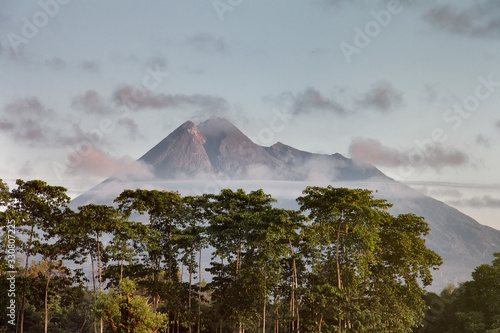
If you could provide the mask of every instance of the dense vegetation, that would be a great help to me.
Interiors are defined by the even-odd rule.
[[[500,253],[494,253],[495,258],[491,265],[485,264],[478,266],[472,274],[472,280],[458,285],[460,286],[449,285],[438,295],[434,293],[427,293],[424,297],[429,307],[423,326],[415,332],[438,333],[500,333]]]
[[[474,281],[441,295],[425,294],[423,288],[432,282],[431,270],[441,265],[441,258],[426,247],[423,238],[430,230],[422,217],[409,214],[393,216],[386,210],[392,205],[371,195],[371,191],[359,189],[307,187],[297,200],[301,211],[279,209],[274,206],[275,200],[261,190],[250,192],[225,189],[219,193],[191,197],[168,191],[146,190],[125,190],[115,201],[115,206],[87,205],[71,211],[65,188],[49,185],[42,181],[18,181],[16,188],[11,190],[0,180],[0,220],[3,231],[0,258],[1,309],[0,328],[9,332],[245,332],[410,332],[423,322],[428,303],[433,310],[432,296],[446,301],[453,298],[453,307],[446,306],[462,328],[474,321],[474,327],[491,328],[498,324],[498,312],[470,304],[467,297],[478,297],[479,287]],[[496,271],[498,289],[498,261],[491,268],[479,267],[475,278],[493,279]],[[10,292],[15,278],[15,315],[9,316]],[[208,252],[211,257],[207,270],[210,274],[200,272],[200,266]],[[498,308],[499,293],[487,303]],[[476,329],[463,328],[463,332],[482,332]],[[428,311],[426,330],[438,322],[430,324]],[[450,319],[442,312],[443,321]],[[143,217],[148,223],[137,222]]]

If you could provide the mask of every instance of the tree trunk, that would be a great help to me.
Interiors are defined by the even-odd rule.
[[[239,248],[237,254],[236,272],[236,279],[238,279],[239,273],[240,264],[241,260],[241,240],[240,243]],[[241,316],[239,316],[239,333],[242,333],[242,325]]]
[[[275,302],[275,332],[278,333],[279,331],[279,305],[277,299],[277,291],[275,288],[274,304]]]
[[[91,249],[89,252],[89,254],[91,262],[91,269],[93,286],[94,298],[95,296],[96,290],[95,273],[94,261]],[[97,325],[94,317],[94,332],[97,333]]]
[[[96,236],[97,242],[98,267],[99,279],[99,289],[101,293],[102,291],[102,275],[101,256],[99,239],[99,235],[97,233],[97,238]],[[101,316],[100,323],[100,332],[103,333],[103,319]]]
[[[298,286],[297,276],[296,263],[294,255],[294,251],[291,240],[289,237],[289,245],[292,257],[292,261],[293,275],[292,280],[291,301],[291,312],[293,318],[294,316],[295,318],[295,290]],[[292,323],[291,325],[292,331],[295,329],[294,321],[292,317]],[[298,317],[298,306],[297,308],[297,319]],[[298,325],[297,328],[298,330]]]
[[[25,297],[25,288],[27,275],[29,264],[29,258],[30,250],[28,247],[26,254],[26,259],[24,276],[23,283],[22,299],[20,313],[21,311],[20,320],[20,333],[23,333],[24,328],[23,327],[24,321],[24,317]],[[28,246],[31,244],[33,235],[34,227],[34,225],[32,225],[30,233],[30,237],[28,242]]]
[[[201,243],[200,241],[199,252],[199,269],[198,277],[199,285],[198,304],[198,328],[197,333],[200,333],[201,329],[201,299],[202,285],[201,274],[202,254],[202,248]]]
[[[190,314],[191,314],[192,300],[191,302],[192,290],[192,275],[193,257],[191,254],[189,269],[189,285],[188,298],[189,296],[188,305],[188,309]],[[189,333],[192,333],[192,324],[190,324],[189,329]]]
[[[122,282],[123,278],[124,261],[123,257],[121,261],[120,272],[120,283]]]
[[[94,294],[96,291],[95,274],[95,270],[94,261],[93,257],[92,252],[89,252],[89,254],[91,262],[91,270],[92,278],[93,288]]]
[[[169,224],[169,252],[168,257],[169,255],[168,263],[169,281],[173,280],[172,279],[172,226],[173,225]]]
[[[340,234],[342,223],[343,216],[342,216],[339,221],[338,230],[337,230],[336,251],[336,260],[337,276],[338,288],[342,290],[342,282],[340,272],[340,258],[339,260],[340,253],[339,249],[340,245]],[[339,317],[338,322],[339,332],[343,331],[342,330],[342,325],[341,327],[342,322],[341,318],[341,314],[340,311],[338,315]],[[321,322],[320,325],[321,327]]]
[[[265,333],[266,331],[266,310],[267,300],[266,283],[267,277],[265,269],[265,265],[264,268],[264,297],[263,312],[262,329],[262,333]]]
[[[221,267],[220,278],[221,278],[223,274],[224,260],[221,256]],[[223,318],[221,313],[220,321],[221,325],[220,328],[220,332],[222,333],[222,326]]]
[[[45,293],[45,326],[44,324],[45,331],[43,332],[47,333],[48,331],[48,290],[52,272],[51,273],[50,261],[49,264],[49,270],[47,278],[46,288]]]
[[[102,291],[102,273],[101,258],[100,245],[99,241],[99,237],[97,234],[97,249],[98,265],[99,283],[99,291],[103,292]]]
[[[340,233],[342,221],[342,217],[339,222],[338,230],[337,231],[336,250],[336,262],[337,276],[337,280],[339,289],[343,288],[342,287],[341,277],[340,272],[340,262],[339,257],[340,253],[339,249],[340,245]]]
[[[296,310],[297,326],[296,324],[297,329],[297,333],[300,333],[300,315],[299,310],[300,300],[297,305]]]

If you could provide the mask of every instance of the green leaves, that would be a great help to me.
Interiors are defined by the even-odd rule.
[[[146,297],[136,295],[136,285],[132,280],[125,278],[120,284],[117,292],[112,290],[98,294],[94,310],[97,316],[105,319],[113,332],[134,333],[140,333],[155,332],[167,326],[167,317],[165,314],[154,312]]]
[[[315,317],[308,319],[315,323],[319,323],[324,327],[336,327],[340,330],[351,328],[359,331],[368,330],[375,325],[389,330],[408,331],[422,319],[425,306],[420,297],[423,293],[419,280],[426,286],[433,280],[429,269],[438,267],[441,263],[441,259],[437,254],[426,248],[423,238],[429,231],[428,225],[419,217],[409,214],[394,217],[385,211],[392,205],[383,200],[373,198],[370,190],[323,187],[309,187],[304,190],[305,195],[297,199],[302,211],[307,211],[312,224],[306,229],[307,252],[311,257],[312,270],[307,279],[310,290],[304,296],[306,306],[314,306],[308,313],[316,313]],[[325,293],[324,288],[335,288],[337,295],[343,295],[334,302],[338,309],[317,313],[316,307],[327,303],[316,303],[322,297],[316,293]]]
[[[101,291],[107,280],[112,290],[98,294],[95,309],[114,332],[151,332],[163,327],[179,325],[191,330],[197,326],[201,329],[204,323],[217,325],[216,329],[256,331],[270,325],[275,329],[307,332],[372,331],[409,331],[421,321],[425,307],[422,297],[423,287],[432,281],[430,270],[440,265],[441,258],[427,248],[423,237],[430,231],[427,223],[420,217],[410,214],[393,216],[386,211],[392,205],[384,200],[374,198],[370,190],[327,187],[307,187],[298,199],[299,211],[276,208],[276,200],[261,190],[251,191],[223,189],[220,193],[197,196],[181,196],[178,192],[153,190],[125,190],[115,201],[117,208],[103,205],[86,205],[73,212],[66,207],[68,200],[64,188],[52,187],[41,181],[18,182],[18,188],[12,191],[0,180],[0,205],[6,208],[1,217],[12,217],[26,235],[24,250],[27,254],[41,253],[47,258],[46,305],[64,294],[52,290],[59,285],[55,272],[62,258],[81,266],[90,257],[94,287],[97,275]],[[472,293],[483,294],[495,289],[496,268],[479,267],[474,278],[482,281],[482,289],[474,285],[466,286]],[[212,261],[207,269],[212,275],[208,286],[201,283],[202,249],[208,247],[212,253]],[[149,219],[149,224],[134,220],[142,215]],[[491,316],[484,314],[483,322],[488,325]],[[474,315],[465,308],[463,318]],[[494,267],[500,267],[500,258],[494,262]],[[196,289],[193,284],[193,277],[199,283]]]

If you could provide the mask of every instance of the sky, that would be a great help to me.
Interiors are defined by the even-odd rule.
[[[266,147],[278,141],[302,150],[327,154],[340,153],[347,157],[373,164],[389,176],[450,205],[471,216],[481,223],[500,230],[500,113],[500,2],[495,0],[462,1],[304,0],[168,0],[146,1],[112,0],[107,1],[55,0],[26,1],[0,0],[0,177],[12,185],[16,179],[42,179],[53,185],[65,186],[73,198],[89,189],[138,158],[185,121],[199,122],[213,116],[226,117],[255,142]]]

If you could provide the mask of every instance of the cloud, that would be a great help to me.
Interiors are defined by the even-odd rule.
[[[363,2],[363,0],[316,0],[316,3],[323,6],[328,7],[332,7],[336,10],[347,4],[350,5],[352,4],[357,5],[361,5]]]
[[[350,144],[348,154],[354,159],[360,161],[371,163],[378,166],[388,166],[393,167],[405,164],[405,155],[395,149],[384,146],[380,141],[372,139],[354,138]]]
[[[123,168],[117,171],[113,176],[113,178],[122,181],[128,180],[127,181],[151,180],[155,179],[154,171],[154,167],[142,161],[135,161],[129,164],[128,164]]]
[[[427,101],[430,105],[431,104],[437,101],[439,94],[438,90],[437,89],[437,84],[430,84],[428,83],[424,85],[424,97]]]
[[[130,139],[135,139],[139,137],[143,137],[143,135],[141,134],[137,124],[133,119],[129,118],[121,118],[118,120],[118,124],[124,128],[127,132],[127,134]]]
[[[82,110],[88,113],[99,114],[105,114],[109,112],[106,104],[104,100],[100,94],[94,90],[86,90],[83,94],[75,96],[72,101],[72,107],[77,109]]]
[[[403,93],[392,86],[389,82],[385,81],[379,81],[357,101],[360,107],[368,108],[383,112],[388,112],[402,106],[403,102]]]
[[[4,106],[0,118],[0,128],[12,134],[17,141],[33,143],[49,141],[50,132],[44,124],[44,121],[53,117],[54,116],[54,112],[43,105],[37,97],[28,97],[19,99]]]
[[[107,177],[127,166],[135,161],[129,157],[124,157],[117,159],[111,157],[99,150],[92,147],[88,147],[83,155],[81,153],[77,156],[74,154],[68,154],[68,160],[72,162],[71,164],[72,168],[68,169],[70,174],[88,176],[96,176]]]
[[[500,199],[494,198],[489,195],[486,195],[482,196],[477,196],[467,199],[457,200],[448,202],[452,205],[463,206],[467,207],[480,208],[500,208]]]
[[[290,109],[291,113],[298,115],[319,112],[330,114],[339,115],[353,114],[360,111],[373,110],[385,113],[389,112],[403,105],[403,93],[397,89],[387,81],[378,81],[369,90],[363,93],[355,92],[349,92],[349,89],[343,88],[338,89],[333,93],[328,95],[313,87],[309,87],[297,93],[285,92],[276,97],[265,97],[264,101],[272,102],[276,104],[281,104]],[[344,102],[345,99],[354,102]]]
[[[97,61],[82,61],[79,66],[79,67],[85,71],[95,73],[95,72],[99,72],[100,68],[100,63]]]
[[[314,4],[320,5],[326,8],[331,8],[335,10],[343,9],[344,5],[355,6],[363,9],[368,11],[376,6],[388,6],[389,3],[395,3],[395,0],[316,0],[314,1],[310,1]],[[430,0],[410,1],[402,1],[405,7],[409,7],[419,5],[429,1]]]
[[[30,160],[24,163],[24,165],[19,169],[18,173],[24,177],[30,176],[34,174],[35,170]]]
[[[433,189],[429,191],[429,193],[431,196],[450,197],[455,198],[459,198],[463,196],[462,192],[457,189],[451,188],[444,188],[440,189]]]
[[[195,107],[205,112],[226,112],[229,108],[227,101],[223,98],[211,95],[195,94],[190,95],[180,94],[162,94],[164,93],[155,94],[142,88],[137,88],[127,85],[115,90],[112,97],[114,102],[119,106],[126,106],[132,109],[138,110],[145,109],[163,109],[189,107]]]
[[[207,33],[199,33],[192,36],[187,37],[186,40],[187,43],[198,51],[205,52],[215,53],[219,53],[223,54],[228,52],[228,46],[224,39],[219,37],[219,38],[213,36]]]
[[[162,56],[155,56],[148,59],[145,64],[148,67],[155,69],[166,70],[168,64],[166,58]]]
[[[45,65],[54,70],[63,70],[65,69],[67,65],[65,61],[62,59],[58,57],[54,57],[48,60],[45,60]]]
[[[425,186],[445,188],[461,188],[465,189],[484,190],[500,190],[500,184],[488,183],[490,184],[478,183],[462,183],[454,182],[432,181],[405,181],[405,184],[412,186],[414,185],[419,186]]]
[[[26,97],[18,99],[13,102],[6,104],[0,111],[0,128],[12,137],[17,144],[24,144],[34,147],[62,147],[76,145],[83,142],[88,139],[86,133],[76,124],[60,123],[60,117],[54,110],[47,107],[36,97]]]
[[[500,120],[499,120],[495,123],[495,127],[499,130],[500,130]]]
[[[346,108],[332,97],[325,96],[322,92],[312,87],[308,87],[302,91],[295,94],[289,92],[285,92],[276,97],[265,97],[263,100],[286,105],[286,108],[289,108],[293,114],[307,114],[320,111],[333,114],[342,115],[347,112]]]
[[[491,147],[492,138],[486,136],[482,134],[480,134],[476,136],[476,140],[475,140],[477,144],[484,147],[488,149],[492,148]]]
[[[458,8],[449,4],[436,6],[424,14],[424,19],[434,27],[454,34],[475,37],[497,37],[500,33],[500,3],[496,0],[488,0],[486,1],[478,1],[466,8]]]
[[[379,166],[397,167],[401,166],[428,167],[439,170],[445,167],[454,167],[463,166],[469,163],[469,157],[464,153],[456,150],[446,149],[440,145],[436,144],[431,147],[427,147],[425,151],[418,147],[414,147],[410,149],[403,150],[399,150],[385,146],[379,140],[360,138],[354,138],[349,147],[349,155],[354,159],[358,161],[370,163]]]

